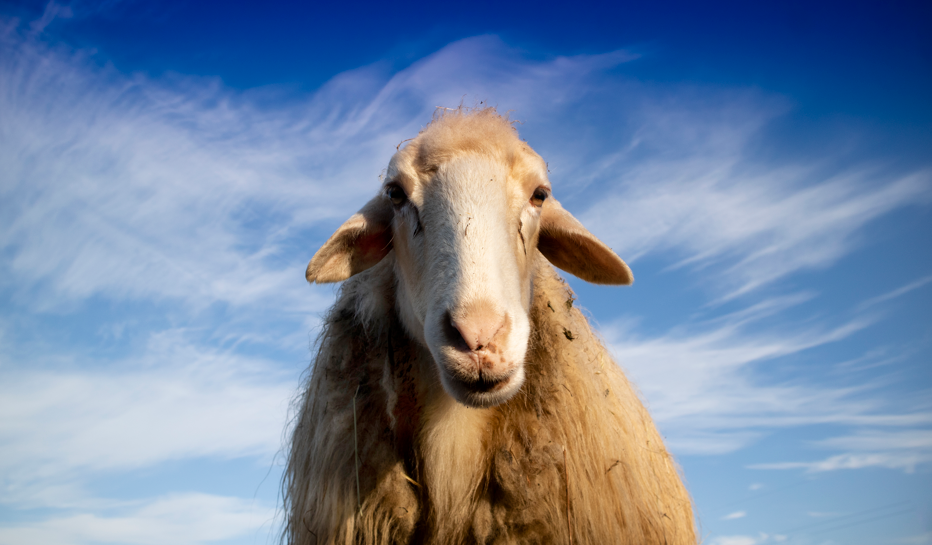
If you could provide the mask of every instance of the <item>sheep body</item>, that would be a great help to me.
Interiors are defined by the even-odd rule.
[[[674,463],[637,394],[575,306],[572,292],[543,257],[537,253],[531,316],[532,332],[527,359],[527,383],[508,403],[482,410],[457,405],[440,391],[430,354],[403,331],[394,312],[392,254],[378,265],[348,280],[325,320],[318,353],[297,418],[285,485],[288,512],[286,539],[291,544],[486,543],[566,543],[687,544],[696,542],[690,502]],[[357,502],[354,436],[354,398],[360,496]]]
[[[552,198],[546,164],[515,132],[510,122],[492,109],[458,110],[442,113],[390,161],[382,192],[342,225],[312,259],[306,272],[309,282],[346,281],[323,323],[318,352],[299,405],[283,487],[287,517],[284,538],[291,545],[332,544],[603,543],[684,545],[696,542],[690,502],[674,464],[640,399],[573,302],[573,294],[550,263],[595,283],[630,284],[633,278],[627,265]]]

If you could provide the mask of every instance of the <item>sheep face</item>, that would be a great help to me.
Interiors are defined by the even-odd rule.
[[[409,332],[432,352],[443,388],[459,402],[472,406],[491,406],[507,400],[523,385],[525,356],[530,328],[528,316],[531,294],[532,257],[538,236],[542,207],[550,191],[544,162],[527,147],[509,164],[490,154],[475,151],[439,154],[443,160],[432,162],[438,151],[410,146],[392,158],[382,193],[392,206],[398,313]]]
[[[436,121],[391,159],[380,194],[344,224],[314,256],[307,270],[308,281],[340,281],[373,265],[395,250],[396,308],[407,331],[431,352],[444,390],[459,402],[472,407],[490,407],[507,401],[520,389],[525,377],[524,363],[530,332],[529,314],[538,249],[555,265],[593,283],[631,283],[631,273],[623,261],[593,236],[553,199],[545,162],[498,116],[486,120],[477,114]]]

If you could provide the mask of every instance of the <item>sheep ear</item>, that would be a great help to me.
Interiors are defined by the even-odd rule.
[[[553,265],[586,281],[598,284],[617,284],[630,285],[633,281],[633,275],[627,264],[608,247],[593,235],[554,198],[545,199],[541,214],[538,249]]]
[[[342,281],[375,265],[383,259],[392,248],[392,236],[391,223],[393,215],[392,206],[383,195],[378,195],[344,223],[315,254],[307,267],[306,276],[308,282],[326,283]]]

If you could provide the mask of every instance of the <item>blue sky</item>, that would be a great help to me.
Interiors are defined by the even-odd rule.
[[[302,271],[328,234],[378,190],[378,177],[399,142],[416,134],[438,106],[490,103],[520,121],[519,132],[549,163],[555,196],[632,265],[637,281],[631,288],[599,287],[569,279],[614,355],[633,378],[685,473],[706,544],[932,544],[932,96],[932,13],[919,3],[592,4],[558,8],[500,3],[325,6],[311,4],[105,1],[0,3],[0,456],[0,544],[251,544],[275,542],[282,443],[299,378],[309,363],[318,319],[334,298],[333,286],[307,286]]]

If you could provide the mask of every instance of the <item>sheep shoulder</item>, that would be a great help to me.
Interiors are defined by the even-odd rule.
[[[289,459],[283,483],[283,493],[287,515],[285,537],[290,545],[318,545],[341,544],[379,545],[409,543],[420,514],[417,494],[399,451],[396,430],[400,425],[390,410],[398,402],[393,389],[385,387],[391,368],[389,359],[396,355],[404,365],[409,344],[402,343],[394,350],[391,337],[398,333],[391,319],[392,295],[391,265],[386,261],[345,282],[335,303],[323,320],[316,357],[298,403]]]

